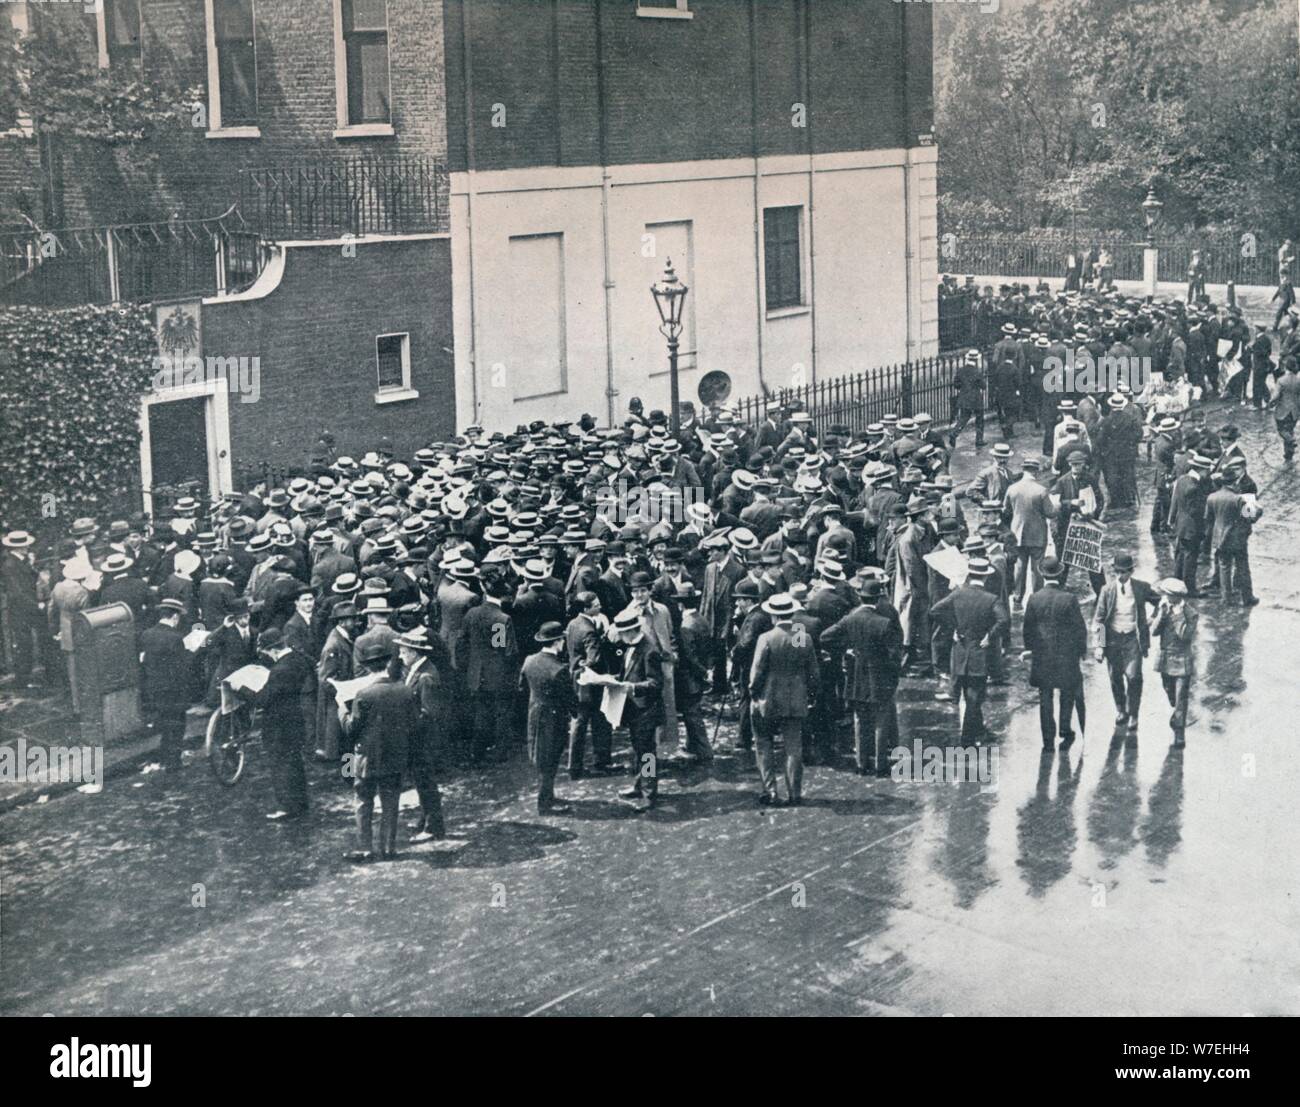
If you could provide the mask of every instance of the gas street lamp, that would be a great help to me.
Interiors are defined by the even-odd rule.
[[[1156,196],[1153,185],[1150,185],[1146,197],[1141,205],[1147,229],[1147,247],[1155,247],[1155,230],[1164,206]]]
[[[678,366],[678,350],[684,304],[688,289],[677,277],[669,257],[661,281],[650,287],[661,321],[659,329],[667,340],[670,372],[671,428],[674,435],[678,433],[680,426],[680,412]]]

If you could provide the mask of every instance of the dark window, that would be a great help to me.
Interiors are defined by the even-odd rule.
[[[350,125],[390,122],[388,36],[386,0],[342,0],[342,30],[345,47],[348,121]]]
[[[257,82],[252,0],[213,0],[214,26],[220,100],[220,126],[225,127],[248,126],[257,124]]]
[[[800,236],[802,208],[795,206],[764,209],[765,276],[766,304],[768,310],[802,305]]]
[[[113,68],[124,65],[138,65],[141,60],[140,33],[140,13],[139,0],[105,0],[104,7],[105,39],[106,51],[109,67]]]
[[[379,390],[400,389],[407,387],[404,352],[407,336],[403,334],[381,336],[377,338],[378,384]]]

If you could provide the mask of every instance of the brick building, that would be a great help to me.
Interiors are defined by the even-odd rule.
[[[635,393],[650,407],[668,406],[667,357],[649,290],[669,259],[689,291],[681,343],[682,398],[691,398],[706,371],[725,369],[738,394],[797,384],[937,352],[935,148],[932,141],[931,14],[928,5],[862,0],[445,0],[445,23],[458,421],[502,426],[580,409],[613,421]]]
[[[263,466],[301,467],[322,429],[332,430],[341,453],[360,454],[384,434],[407,450],[452,433],[454,422],[450,256],[446,198],[442,6],[430,0],[106,0],[102,3],[6,3],[3,10],[25,34],[66,33],[91,68],[128,81],[136,72],[168,91],[194,90],[180,102],[177,118],[143,142],[120,144],[14,132],[0,139],[0,206],[28,212],[69,250],[0,291],[9,301],[63,303],[79,295],[155,301],[160,322],[180,313],[194,339],[183,352],[219,366],[257,358],[257,400],[210,379],[157,391],[142,399],[142,488],[196,480],[221,493]],[[238,211],[215,229],[209,220],[234,206]],[[225,256],[249,236],[257,250]],[[73,241],[90,244],[88,260],[70,250]],[[95,227],[89,236],[66,228]]]

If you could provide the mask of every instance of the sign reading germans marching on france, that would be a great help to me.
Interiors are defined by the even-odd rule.
[[[1093,572],[1102,572],[1102,542],[1105,531],[1105,525],[1087,520],[1075,520],[1070,523],[1067,531],[1063,554],[1061,559],[1064,564],[1081,568]]]

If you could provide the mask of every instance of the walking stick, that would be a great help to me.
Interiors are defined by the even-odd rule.
[[[711,746],[716,744],[719,730],[725,708],[729,698],[729,694],[725,693],[720,697],[717,714],[710,743]]]

